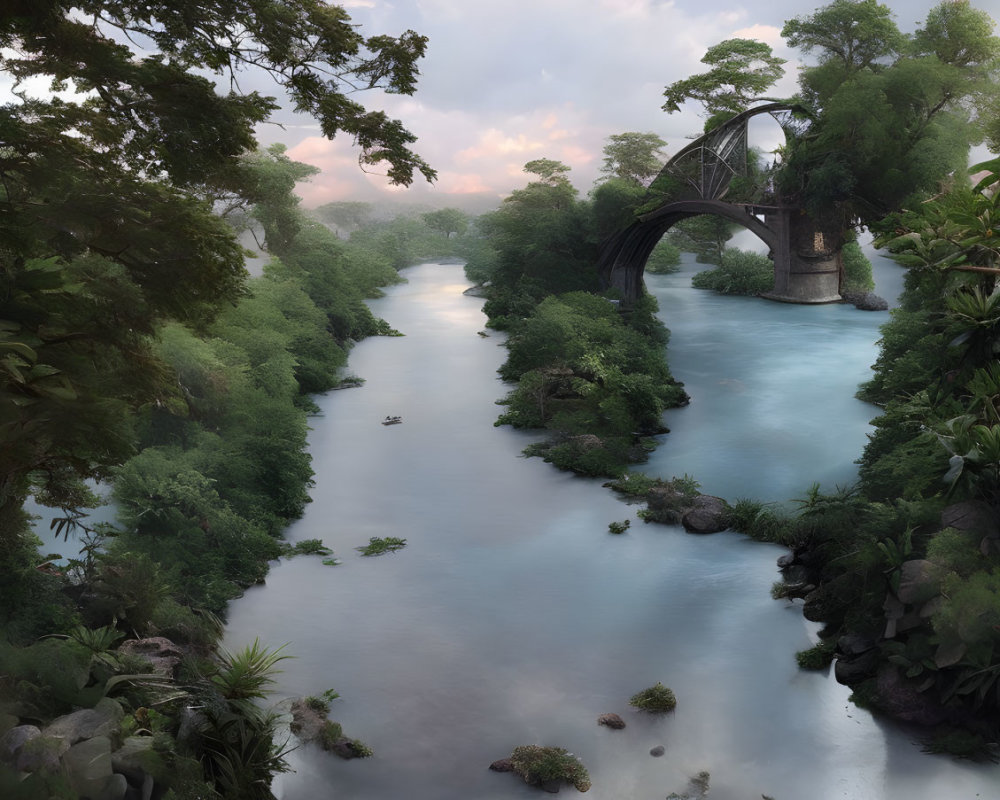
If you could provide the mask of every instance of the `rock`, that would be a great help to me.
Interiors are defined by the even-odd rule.
[[[511,772],[514,770],[512,762],[509,758],[505,758],[494,761],[490,764],[489,769],[498,772]]]
[[[625,728],[627,723],[616,713],[606,713],[599,716],[598,721],[598,725],[603,725],[612,729],[617,730]]]
[[[841,292],[841,296],[844,301],[853,305],[860,310],[867,311],[881,311],[888,310],[888,304],[886,300],[870,291],[856,292]]]
[[[837,642],[837,652],[849,658],[857,656],[872,650],[876,647],[877,643],[873,638],[855,633],[851,633],[840,637]]]
[[[539,788],[546,792],[556,794],[554,793],[559,793],[562,785],[562,781],[558,779],[554,779],[552,780],[542,781],[538,783]]]
[[[899,587],[896,593],[900,601],[907,604],[922,604],[939,595],[940,591],[940,585],[945,573],[942,567],[925,559],[917,559],[904,562],[900,568],[900,576]]]
[[[312,707],[302,698],[297,698],[291,705],[292,720],[291,729],[301,741],[307,742],[315,740],[320,734],[327,720],[327,715]]]
[[[777,560],[777,566],[783,569],[793,565],[795,562],[795,556],[792,552],[781,556]]]
[[[150,771],[158,772],[162,775],[166,767],[159,753],[153,750],[153,736],[132,736],[125,739],[121,747],[111,754],[113,771],[125,775],[131,783],[141,785]]]
[[[39,772],[51,774],[59,772],[61,768],[60,758],[70,748],[63,739],[41,735],[33,738],[26,742],[18,751],[15,768],[21,772]]]
[[[857,683],[873,674],[878,664],[878,650],[870,650],[870,651],[851,657],[842,656],[837,658],[834,669],[835,678],[840,684],[849,685]]]
[[[105,798],[106,785],[113,773],[111,755],[111,742],[107,736],[96,736],[73,745],[62,757],[62,763],[66,770],[69,781],[78,796],[96,800]],[[122,784],[127,784],[124,776],[120,776]],[[126,786],[122,786],[121,797],[124,796]]]
[[[367,754],[358,749],[355,743],[346,737],[343,737],[329,744],[326,748],[342,758],[347,760],[366,757]]]
[[[85,739],[109,735],[117,731],[124,714],[120,704],[109,698],[102,698],[93,709],[81,709],[58,718],[48,725],[43,732],[45,736],[62,738],[70,745]]]
[[[9,731],[19,725],[19,718],[11,714],[0,713],[0,738]]]
[[[996,512],[988,503],[976,500],[967,500],[946,507],[941,514],[941,521],[942,527],[950,527],[962,531],[970,531],[986,536],[997,536],[1000,532]]]
[[[649,752],[651,756],[656,757],[660,757],[664,755],[665,751],[665,747],[662,745],[658,745],[651,748]]]
[[[724,499],[706,495],[697,495],[692,504],[692,508],[683,514],[681,521],[685,529],[694,533],[714,533],[728,529],[729,506]]]
[[[165,637],[150,637],[145,639],[127,640],[117,649],[119,653],[139,656],[149,661],[154,672],[168,678],[175,678],[184,653],[180,647]]]
[[[938,725],[948,720],[949,714],[945,708],[923,693],[917,690],[916,684],[905,679],[893,664],[882,664],[877,673],[875,683],[875,701],[880,708],[900,720],[926,726]]]
[[[41,735],[40,729],[32,725],[20,725],[10,729],[0,737],[0,763],[11,765],[15,763],[18,752],[26,742]]]

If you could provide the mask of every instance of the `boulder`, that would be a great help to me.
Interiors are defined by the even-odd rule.
[[[726,530],[729,524],[729,506],[723,498],[705,495],[699,495],[693,499],[692,507],[683,514],[681,521],[686,530],[693,533],[713,533]]]
[[[878,670],[875,681],[875,701],[879,708],[900,720],[926,726],[933,726],[948,721],[949,713],[944,707],[917,689],[917,684],[904,678],[895,665],[883,663]]]
[[[38,772],[52,774],[59,772],[61,768],[60,758],[69,748],[64,739],[40,735],[25,742],[18,752],[15,766],[19,772]]]
[[[41,735],[40,729],[32,725],[18,725],[5,732],[0,738],[0,763],[11,765],[15,763],[18,752],[26,742]]]
[[[489,769],[498,772],[512,772],[514,768],[510,758],[505,758],[494,761],[490,764]]]
[[[291,729],[301,741],[308,742],[318,738],[327,720],[327,715],[309,705],[304,698],[298,698],[292,702],[291,708],[292,718]]]
[[[124,714],[120,704],[109,698],[102,698],[93,709],[81,709],[56,719],[43,730],[44,736],[63,738],[70,746],[82,740],[100,736],[107,736],[117,731]]]
[[[835,663],[834,672],[836,680],[840,683],[849,686],[857,683],[871,676],[878,664],[878,652],[874,650],[850,658],[843,656],[838,657]]]
[[[153,749],[153,736],[131,736],[125,739],[121,747],[112,753],[112,767],[114,772],[123,774],[133,784],[142,785],[149,773],[154,772],[163,777],[167,768],[162,756]]]
[[[19,725],[19,718],[11,714],[0,713],[0,736],[2,736],[12,729]]]
[[[665,747],[662,745],[658,745],[651,748],[649,752],[651,756],[656,757],[660,757],[664,755],[665,751]]]
[[[874,649],[877,644],[876,640],[871,637],[855,633],[849,633],[839,638],[837,642],[837,652],[848,658],[852,658],[868,652]]]
[[[896,593],[900,601],[907,604],[923,604],[940,594],[940,585],[945,573],[942,567],[926,559],[915,559],[904,562],[900,568],[900,576],[899,587]]]
[[[71,785],[78,795],[93,800],[106,800],[115,787],[108,784],[113,774],[110,739],[106,736],[97,736],[72,745],[61,758]],[[120,782],[121,793],[118,798],[124,797],[127,786],[127,782],[122,774]]]
[[[966,500],[946,507],[941,514],[941,521],[942,527],[950,527],[962,531],[968,531],[978,533],[984,536],[997,536],[1000,532],[996,512],[988,503],[976,500]]]
[[[599,716],[598,720],[598,724],[608,727],[615,730],[623,729],[627,726],[622,718],[617,713],[606,713]]]
[[[177,671],[184,654],[181,648],[170,640],[164,637],[149,637],[144,639],[126,640],[118,649],[119,653],[139,656],[149,661],[152,666],[153,671],[162,676],[172,679],[176,677]]]
[[[888,302],[883,298],[869,291],[847,292],[842,291],[841,296],[844,301],[853,305],[860,310],[867,311],[884,311],[888,309]]]

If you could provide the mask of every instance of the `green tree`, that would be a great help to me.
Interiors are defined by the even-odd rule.
[[[324,204],[315,209],[316,216],[323,222],[335,226],[339,233],[355,229],[363,225],[368,220],[374,208],[371,203],[356,201],[340,201]]]
[[[816,118],[806,134],[791,142],[776,180],[786,201],[803,203],[818,218],[837,216],[842,226],[873,223],[911,197],[938,191],[938,182],[948,174],[964,168],[969,144],[978,136],[969,123],[969,102],[995,96],[998,41],[984,12],[973,10],[967,1],[943,3],[931,11],[924,27],[909,39],[898,32],[887,7],[871,0],[856,1],[838,0],[809,16],[788,22],[783,32],[791,43],[817,55],[818,65],[803,69],[800,78],[803,96],[816,110]]]
[[[468,228],[468,218],[464,212],[455,208],[445,208],[436,211],[424,213],[421,217],[427,226],[444,234],[446,238],[450,238],[452,233],[460,235]]]
[[[391,181],[408,185],[418,172],[429,179],[435,174],[409,147],[415,138],[398,122],[349,98],[357,88],[412,93],[427,40],[409,30],[400,36],[363,36],[342,8],[314,0],[296,0],[278,5],[266,0],[214,0],[165,4],[116,0],[90,0],[81,4],[17,2],[0,14],[0,68],[15,81],[15,100],[0,107],[0,327],[4,368],[0,373],[0,538],[16,537],[23,529],[20,507],[34,484],[51,503],[73,505],[80,478],[103,477],[133,449],[128,410],[170,394],[167,369],[154,357],[150,341],[159,323],[171,318],[207,325],[219,305],[237,300],[244,288],[243,254],[229,225],[212,211],[219,198],[257,198],[270,187],[258,183],[245,157],[255,149],[254,129],[278,107],[273,98],[221,88],[244,68],[269,74],[298,110],[313,114],[327,137],[340,132],[354,138],[363,166],[385,165]],[[27,95],[28,79],[44,79],[61,94],[42,100]],[[287,239],[287,227],[275,219],[272,239]]]
[[[807,53],[816,53],[821,64],[833,63],[845,74],[867,69],[876,69],[903,51],[906,41],[893,20],[891,9],[875,0],[836,0],[807,16],[797,17],[786,22],[782,30],[782,35],[792,47],[799,47]]]
[[[640,185],[646,185],[660,170],[665,162],[662,151],[667,143],[655,133],[626,132],[609,136],[607,143],[603,149],[604,161],[600,171],[605,180],[617,178]]]
[[[671,113],[679,111],[684,100],[694,100],[703,104],[708,119],[705,126],[706,132],[725,119],[739,113],[783,76],[785,60],[774,56],[769,45],[750,39],[728,39],[710,48],[700,61],[711,67],[710,71],[675,82],[665,88],[663,110]]]

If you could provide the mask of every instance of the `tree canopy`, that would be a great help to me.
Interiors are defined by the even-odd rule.
[[[603,149],[604,161],[601,170],[604,179],[617,178],[641,185],[646,185],[660,170],[665,162],[662,150],[668,144],[655,133],[626,132],[609,136]]]
[[[417,34],[363,36],[342,8],[316,0],[236,0],[178,1],[101,0],[34,2],[15,0],[0,11],[0,69],[14,79],[14,100],[0,106],[0,393],[0,531],[20,531],[19,508],[32,483],[55,505],[76,503],[76,478],[101,476],[131,451],[126,409],[164,398],[166,373],[152,349],[157,324],[171,318],[204,326],[222,304],[234,302],[244,291],[243,252],[231,227],[215,210],[265,200],[278,190],[260,165],[245,157],[255,150],[254,127],[278,109],[277,99],[239,88],[252,72],[269,75],[298,111],[314,115],[326,137],[341,133],[353,137],[362,167],[385,165],[390,181],[408,185],[418,173],[431,180],[435,172],[409,148],[415,138],[400,123],[351,99],[362,89],[412,94],[427,39]],[[264,221],[269,246],[286,242],[296,222],[274,205],[275,217]],[[40,78],[49,90],[42,98],[29,94]]]
[[[676,82],[665,88],[663,110],[677,113],[682,102],[691,99],[702,103],[707,114],[706,131],[722,121],[746,109],[748,103],[757,98],[774,84],[784,73],[783,65],[785,60],[774,56],[769,45],[755,40],[735,38],[726,40],[710,48],[700,61],[712,67],[709,71]]]

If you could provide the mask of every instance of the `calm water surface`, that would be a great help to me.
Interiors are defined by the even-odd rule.
[[[367,383],[320,398],[310,442],[317,479],[308,513],[289,530],[289,539],[322,538],[344,563],[325,567],[319,558],[300,557],[275,565],[265,586],[252,589],[231,610],[226,646],[237,649],[257,638],[272,648],[288,642],[277,699],[338,690],[331,716],[374,749],[375,758],[346,762],[308,745],[291,753],[292,772],[274,786],[281,800],[328,798],[463,800],[537,797],[539,791],[486,767],[521,744],[561,745],[581,758],[591,773],[595,800],[651,800],[684,790],[690,775],[710,771],[713,800],[752,800],[766,794],[780,800],[959,800],[996,797],[1000,771],[922,755],[912,736],[854,707],[830,674],[797,670],[793,654],[816,641],[816,626],[804,620],[796,606],[769,598],[781,549],[726,533],[701,538],[668,526],[645,525],[599,481],[571,477],[519,452],[533,437],[493,425],[504,388],[494,373],[505,356],[500,335],[480,336],[485,320],[459,266],[428,264],[405,270],[408,281],[371,305],[406,337],[365,340],[352,351],[349,367]],[[713,494],[784,500],[815,481],[850,482],[873,410],[851,397],[874,357],[877,326],[888,317],[837,306],[806,308],[714,296],[689,289],[686,275],[649,279],[672,333],[671,364],[694,398],[691,405],[668,415],[672,430],[644,472],[693,475]],[[626,705],[631,694],[658,681],[672,687],[678,698],[677,711],[662,718],[639,714]],[[405,536],[407,548],[378,558],[362,558],[354,549],[375,536]],[[595,722],[605,711],[622,714],[628,728],[612,732]],[[633,525],[623,537],[608,534],[607,523],[628,519]],[[401,414],[405,423],[384,428],[381,418]],[[662,743],[667,754],[653,759],[648,750]]]

